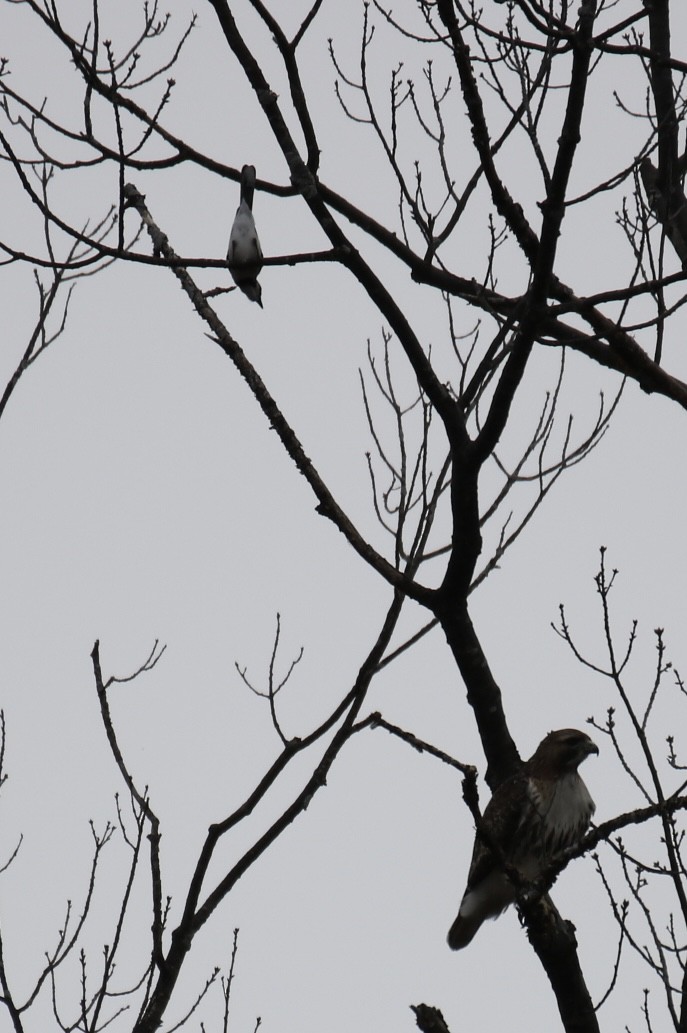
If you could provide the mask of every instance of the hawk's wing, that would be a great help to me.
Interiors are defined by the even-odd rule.
[[[509,863],[517,864],[518,855],[528,848],[530,837],[523,834],[535,811],[528,792],[528,777],[522,770],[498,786],[483,815],[482,822],[486,835],[500,850]],[[489,847],[488,842],[477,832],[467,883],[467,890],[474,888],[496,869],[502,868],[502,864]]]

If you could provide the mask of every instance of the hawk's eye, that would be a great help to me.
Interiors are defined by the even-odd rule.
[[[569,734],[560,740],[562,748],[574,755],[579,749],[585,745],[587,741],[586,737],[580,734]]]

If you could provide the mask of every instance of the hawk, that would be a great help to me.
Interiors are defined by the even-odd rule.
[[[451,949],[460,950],[470,942],[485,919],[498,917],[516,898],[516,889],[504,870],[504,862],[516,868],[526,880],[535,880],[552,860],[566,849],[576,845],[584,835],[596,807],[577,769],[589,754],[598,754],[598,748],[586,734],[573,728],[551,731],[542,741],[533,755],[516,774],[498,786],[485,810],[482,821],[486,837],[502,853],[499,860],[478,833],[475,841],[467,883],[458,914],[446,938]]]

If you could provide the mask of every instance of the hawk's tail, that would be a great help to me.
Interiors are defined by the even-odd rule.
[[[483,916],[475,913],[469,916],[459,913],[452,925],[448,933],[447,940],[449,947],[453,950],[459,950],[467,946],[472,940],[483,921]]]

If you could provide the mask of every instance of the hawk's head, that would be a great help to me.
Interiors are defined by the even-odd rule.
[[[536,777],[558,777],[567,772],[576,771],[580,763],[591,754],[598,754],[599,749],[586,733],[575,729],[560,729],[549,733],[542,741],[527,764],[530,773]]]

